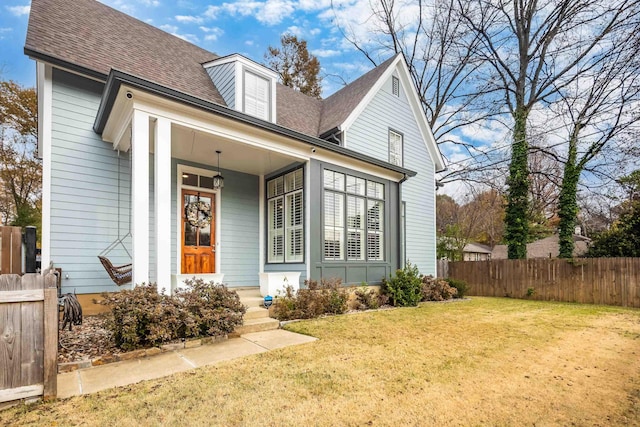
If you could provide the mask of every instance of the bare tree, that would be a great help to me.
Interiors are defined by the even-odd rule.
[[[356,29],[346,26],[339,27],[345,38],[375,66],[394,54],[403,54],[430,126],[438,143],[454,143],[462,145],[475,155],[475,147],[457,139],[450,138],[451,133],[462,126],[481,121],[492,115],[492,111],[477,107],[475,103],[483,94],[483,89],[480,81],[475,80],[476,70],[483,65],[474,54],[480,42],[479,37],[469,30],[460,19],[456,0],[407,2],[400,0],[376,0],[370,2],[371,15],[367,22],[372,29],[365,40],[359,38]]]
[[[596,173],[602,174],[613,166],[617,169],[625,161],[615,154],[621,151],[619,146],[629,144],[636,145],[635,134],[640,123],[640,115],[637,111],[640,106],[640,62],[636,58],[636,46],[630,32],[624,31],[608,48],[595,57],[590,66],[590,70],[562,91],[557,103],[559,108],[558,114],[567,120],[567,150],[558,209],[560,220],[559,227],[560,257],[567,258],[572,257],[574,246],[573,235],[578,213],[577,192],[581,174],[586,170]],[[598,161],[608,145],[613,145],[613,150],[608,150],[602,161]],[[629,29],[634,29],[634,23],[630,23]]]
[[[506,234],[510,258],[524,258],[526,254],[526,244],[529,233],[527,217],[529,210],[529,176],[528,161],[529,147],[527,131],[530,114],[535,107],[553,102],[563,90],[590,71],[590,63],[587,59],[595,55],[611,41],[611,35],[623,29],[636,12],[637,0],[512,0],[457,0],[462,18],[470,30],[480,38],[481,42],[477,56],[491,66],[484,78],[488,86],[485,93],[496,95],[494,99],[511,118],[512,124],[511,162],[509,168],[506,220]]]
[[[11,81],[0,81],[0,217],[2,224],[22,226],[31,225],[39,226],[40,218],[41,188],[42,176],[41,163],[35,156],[37,129],[37,100],[35,88],[24,88]]]

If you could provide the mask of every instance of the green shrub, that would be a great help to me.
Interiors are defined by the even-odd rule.
[[[421,295],[423,301],[441,301],[450,299],[456,296],[457,292],[457,289],[449,285],[447,281],[443,279],[438,279],[431,276],[424,276],[422,279]]]
[[[355,296],[353,309],[360,310],[376,309],[380,307],[379,294],[373,290],[369,288],[365,283],[362,286],[354,291],[354,296]]]
[[[388,296],[392,305],[397,306],[415,306],[420,302],[422,297],[421,292],[421,277],[417,267],[408,262],[404,269],[400,269],[396,270],[395,276],[388,279],[383,279],[381,290],[383,294]]]
[[[240,302],[237,293],[229,290],[224,286],[199,280],[193,281],[185,281],[187,288],[176,292],[175,296],[159,294],[155,284],[142,284],[131,290],[123,290],[117,293],[103,293],[101,304],[109,306],[111,310],[107,325],[113,334],[116,346],[125,350],[130,350],[160,345],[167,342],[191,337],[224,335],[233,331],[235,327],[242,324],[242,319],[246,309]]]
[[[464,280],[450,279],[451,278],[447,279],[446,280],[450,286],[455,288],[457,290],[457,294],[453,297],[456,298],[464,298],[464,297],[469,289],[468,285]]]
[[[274,305],[274,317],[280,320],[305,319],[315,318],[325,314],[343,314],[347,309],[348,294],[341,286],[341,279],[335,278],[333,279],[322,279],[320,284],[314,280],[305,280],[306,288],[294,292],[292,286],[287,286],[283,295],[276,297]]]

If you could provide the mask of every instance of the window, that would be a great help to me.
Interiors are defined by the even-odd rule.
[[[389,130],[389,162],[395,165],[399,166],[403,166],[403,138],[402,134]]]
[[[399,96],[400,91],[399,86],[399,80],[397,77],[393,76],[392,79],[392,91],[393,95],[398,96]]]
[[[324,187],[324,236],[323,259],[331,260],[363,261],[367,260],[384,261],[384,184],[329,170],[325,170],[323,175]]]
[[[293,171],[267,181],[268,238],[268,263],[278,263],[304,262],[304,208],[303,185],[303,169],[299,168]]]
[[[268,80],[248,71],[245,71],[244,76],[244,112],[264,120],[269,120],[270,116],[270,112],[269,103],[270,103],[269,88],[270,84]]]

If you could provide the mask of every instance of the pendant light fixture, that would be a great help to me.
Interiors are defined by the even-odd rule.
[[[220,156],[221,152],[220,150],[216,150],[217,155],[218,159],[218,173],[217,175],[213,177],[213,189],[220,189],[224,187],[224,179],[220,172]]]

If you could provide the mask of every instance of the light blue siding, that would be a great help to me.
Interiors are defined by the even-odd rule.
[[[222,257],[221,262],[221,272],[225,274],[224,282],[230,286],[257,286],[259,277],[259,177],[236,172],[224,171],[225,185],[221,195],[221,237],[220,235]]]
[[[235,109],[235,62],[209,67],[206,70],[214,84],[220,93],[229,108]]]
[[[389,161],[388,134],[390,129],[403,134],[403,166],[418,173],[405,182],[401,185],[402,201],[406,202],[406,259],[417,265],[423,274],[435,274],[435,167],[423,141],[403,87],[400,88],[400,96],[393,96],[390,77],[370,103],[347,131],[347,148],[365,153],[384,161]]]
[[[118,237],[118,198],[120,198],[120,235],[126,234],[129,228],[129,162],[127,153],[120,154],[120,197],[118,197],[118,153],[112,149],[111,145],[102,141],[92,128],[103,88],[102,84],[57,70],[53,71],[53,98],[51,164],[51,258],[55,265],[63,269],[62,292],[91,293],[118,289],[109,278],[96,256]],[[108,254],[115,264],[130,262],[123,249],[119,248]],[[130,239],[125,243],[130,251]]]

